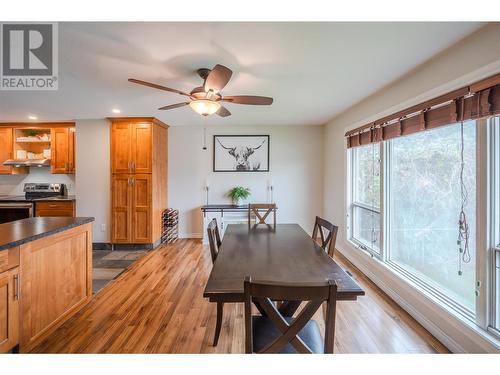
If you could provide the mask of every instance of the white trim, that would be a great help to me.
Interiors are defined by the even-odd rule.
[[[489,195],[489,164],[488,155],[490,151],[488,136],[488,124],[486,119],[476,120],[476,185],[476,267],[476,283],[475,287],[476,297],[476,323],[482,328],[487,330],[490,319],[490,284],[489,286],[491,264],[489,246],[489,236],[491,221],[489,215],[488,205],[490,200]]]
[[[500,341],[487,332],[476,326],[472,322],[463,320],[457,313],[442,306],[436,301],[434,297],[420,290],[408,280],[395,273],[380,261],[348,245],[348,248],[336,247],[348,260],[379,287],[407,312],[451,351],[455,353],[498,353],[500,346]]]

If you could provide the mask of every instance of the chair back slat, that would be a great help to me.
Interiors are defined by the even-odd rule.
[[[314,228],[312,236],[313,240],[319,244],[328,254],[332,259],[334,255],[336,239],[338,231],[338,227],[326,220],[316,216]],[[319,233],[319,239],[317,238]]]
[[[251,220],[252,214],[256,217],[256,221],[255,225],[263,224],[267,225],[266,220],[271,213],[273,214],[273,224],[276,229],[276,204],[259,204],[254,203],[248,205],[248,224],[251,225]],[[266,210],[263,212],[261,211]]]
[[[337,293],[337,285],[332,279],[323,283],[305,284],[301,285],[285,283],[261,281],[253,281],[247,276],[244,282],[245,308],[245,349],[247,353],[253,353],[253,347],[251,306],[254,302],[281,334],[264,347],[259,353],[279,353],[287,344],[291,344],[298,353],[313,353],[307,345],[298,335],[325,301],[327,305],[327,310],[325,326],[324,353],[333,353],[336,299]],[[274,301],[307,301],[306,305],[294,319],[289,323],[274,303]]]
[[[207,233],[209,241],[209,245],[211,254],[212,262],[214,263],[217,257],[221,243],[221,240],[217,222],[216,218],[212,219],[207,227]]]

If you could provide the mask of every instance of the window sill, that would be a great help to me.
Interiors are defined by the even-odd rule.
[[[347,250],[337,247],[342,254],[397,303],[453,352],[492,352],[497,353],[500,348],[500,340],[492,332],[485,330],[478,326],[468,318],[458,312],[421,287],[413,281],[400,273],[388,264],[383,262],[368,251],[359,248],[355,242],[347,240]]]
[[[373,258],[375,258],[380,261],[380,253],[379,253],[371,248],[366,244],[354,238],[352,238],[348,240],[349,244],[355,248],[356,250],[360,251]]]

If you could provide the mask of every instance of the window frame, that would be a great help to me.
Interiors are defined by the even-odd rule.
[[[488,295],[490,303],[488,313],[489,313],[487,330],[500,338],[500,115],[490,119],[488,124],[489,142],[488,158],[489,188],[489,199],[488,204],[490,208],[490,228],[488,249],[490,265],[488,269],[490,273],[488,281],[490,291]]]
[[[439,305],[458,314],[481,328],[493,332],[500,337],[500,330],[494,328],[493,319],[495,313],[500,321],[500,311],[492,312],[492,307],[495,296],[492,291],[494,283],[499,283],[497,289],[500,294],[500,274],[495,278],[495,251],[500,253],[500,198],[496,199],[496,224],[499,228],[493,237],[489,232],[495,228],[489,208],[492,197],[496,192],[496,197],[500,197],[500,145],[496,151],[497,180],[495,184],[495,190],[491,189],[489,180],[491,175],[489,158],[492,139],[490,132],[494,124],[484,124],[484,120],[476,120],[476,260],[476,299],[475,312],[455,301],[432,285],[406,270],[394,262],[390,261],[391,242],[390,237],[391,206],[390,201],[392,140],[383,141],[379,143],[380,171],[380,208],[377,212],[380,216],[380,252],[374,250],[354,237],[354,207],[368,208],[355,201],[355,179],[356,175],[354,169],[356,164],[355,147],[348,151],[347,186],[347,238],[356,247],[364,251],[384,264],[390,270],[410,283],[414,285],[416,289],[433,297]],[[486,251],[490,245],[487,240],[491,237],[496,239],[496,249],[491,255]],[[500,143],[500,131],[497,123],[496,133]],[[500,122],[500,117],[495,117],[496,121]]]
[[[349,153],[348,162],[348,191],[347,236],[348,240],[358,248],[367,252],[371,256],[380,259],[384,258],[383,257],[384,240],[382,218],[383,220],[383,188],[382,190],[384,174],[382,166],[383,154],[383,142],[378,143],[380,144],[370,147],[379,147],[379,158],[378,162],[380,167],[380,179],[379,177],[380,185],[379,189],[380,199],[379,198],[380,207],[375,207],[356,201],[356,185],[355,187],[356,175],[355,167],[356,165],[356,148],[351,148]],[[355,216],[354,212],[355,208],[358,208],[369,212],[378,214],[380,218],[379,237],[380,248],[377,249],[354,236],[355,230],[354,226]]]

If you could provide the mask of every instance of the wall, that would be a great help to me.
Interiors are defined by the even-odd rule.
[[[203,229],[200,207],[206,203],[205,183],[208,179],[210,185],[209,203],[231,203],[225,195],[229,189],[237,185],[249,187],[252,193],[249,202],[268,202],[269,194],[268,184],[271,179],[274,185],[274,199],[278,207],[277,221],[282,223],[297,222],[307,231],[312,231],[315,215],[322,215],[322,163],[323,153],[322,148],[323,126],[285,126],[255,127],[247,126],[227,128],[223,126],[211,127],[207,130],[207,151],[202,150],[203,131],[201,126],[178,126],[169,128],[169,206],[180,210],[179,231],[183,237],[201,237]],[[256,173],[212,172],[213,146],[213,134],[270,134],[270,172]]]
[[[103,119],[95,120],[81,120],[76,122],[76,176],[77,216],[88,216],[95,217],[95,221],[93,224],[93,242],[109,242],[110,238],[109,234],[110,212],[110,140],[110,126],[107,120]],[[103,232],[102,224],[105,227]]]
[[[64,183],[68,186],[68,192],[70,195],[75,194],[75,175],[57,174],[50,174],[50,167],[31,167],[29,174],[11,175],[0,175],[0,195],[24,195],[23,188],[25,183],[34,182]]]
[[[277,218],[279,222],[298,222],[308,231],[312,230],[315,216],[322,214],[323,126],[305,126],[235,127],[229,128],[221,126],[209,128],[207,132],[207,151],[202,150],[203,134],[202,125],[197,126],[170,126],[169,131],[169,155],[168,198],[169,206],[180,210],[179,232],[182,237],[201,237],[203,232],[200,206],[205,204],[206,196],[204,188],[207,178],[210,183],[210,203],[230,203],[225,194],[230,188],[236,185],[248,186],[252,192],[251,201],[267,202],[269,197],[268,182],[271,178],[274,182],[274,198],[279,208]],[[100,119],[76,121],[77,173],[76,178],[77,216],[95,216],[93,242],[110,242],[110,185],[109,124],[107,120]],[[270,134],[270,173],[212,173],[213,137],[214,133],[221,134]],[[104,223],[106,230],[101,230]]]
[[[381,263],[355,248],[346,239],[346,219],[347,155],[344,134],[348,130],[410,106],[494,74],[500,72],[500,49],[497,44],[500,39],[500,24],[491,24],[475,33],[386,88],[359,103],[338,116],[328,123],[325,128],[324,147],[324,160],[335,161],[330,163],[325,163],[324,176],[324,215],[339,226],[337,241],[337,248],[360,269],[450,349],[456,352],[494,352],[498,350],[482,330],[472,324],[462,322],[457,316],[438,305],[430,296],[417,292],[412,285],[391,272]]]

